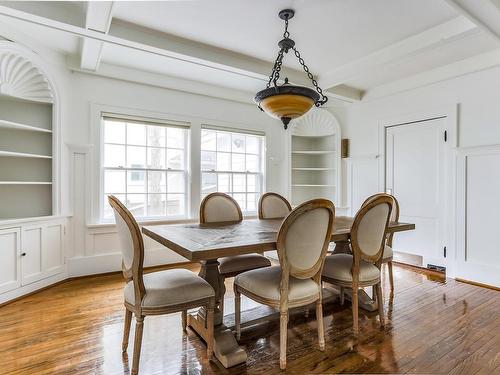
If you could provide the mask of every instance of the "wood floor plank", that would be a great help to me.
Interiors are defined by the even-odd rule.
[[[384,306],[387,320],[385,329],[380,329],[377,314],[360,312],[360,336],[356,339],[352,334],[352,316],[349,302],[343,306],[333,303],[324,306],[326,347],[323,353],[318,348],[315,313],[306,318],[301,312],[291,317],[288,332],[288,362],[286,373],[294,374],[369,373],[429,373],[463,375],[492,374],[500,370],[500,318],[500,292],[468,284],[438,278],[394,265],[395,291],[391,299],[387,274],[383,278]],[[128,354],[122,357],[121,344],[124,317],[123,296],[124,282],[120,275],[107,275],[72,280],[27,297],[0,308],[0,373],[12,375],[49,374],[129,374],[133,345],[129,345]],[[152,374],[281,374],[279,367],[279,321],[265,323],[245,328],[242,333],[241,344],[247,347],[248,359],[246,364],[225,370],[218,362],[208,362],[204,342],[192,331],[182,332],[180,314],[145,318],[141,366],[141,374]],[[227,280],[226,313],[232,315],[234,301],[231,280]],[[243,297],[242,307],[250,312],[259,305]],[[198,265],[184,265],[193,272],[198,272]],[[229,325],[233,318],[228,314],[226,321]],[[130,342],[133,343],[134,330],[132,326]]]

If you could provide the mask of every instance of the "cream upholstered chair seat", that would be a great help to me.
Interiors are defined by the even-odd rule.
[[[271,265],[270,261],[265,257],[259,254],[245,254],[243,255],[227,257],[219,259],[219,272],[222,274],[231,274],[238,273],[252,269],[256,269],[264,267],[267,267]]]
[[[348,282],[352,282],[352,274],[353,256],[349,254],[337,254],[326,257],[323,270],[323,275],[329,278]],[[376,280],[380,278],[380,271],[374,264],[361,260],[360,262],[359,281],[366,282]]]
[[[391,247],[386,245],[384,249],[383,255],[382,258],[383,260],[388,259],[393,257],[393,251]]]
[[[153,307],[162,307],[183,304],[205,298],[215,297],[215,293],[210,284],[189,270],[183,269],[173,269],[156,272],[142,275],[146,293],[142,301],[142,306],[150,308]],[[134,286],[132,281],[129,281],[124,290],[124,295],[125,301],[133,305],[135,304]]]
[[[241,273],[235,279],[234,283],[238,286],[253,294],[269,300],[280,301],[280,285],[282,277],[280,266],[273,266]],[[310,278],[304,279],[300,279],[290,276],[288,294],[288,300],[290,304],[298,301],[315,297],[320,293],[319,285]]]

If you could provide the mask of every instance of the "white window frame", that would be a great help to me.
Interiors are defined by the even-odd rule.
[[[100,172],[99,187],[99,222],[104,223],[110,223],[114,221],[114,218],[104,218],[104,207],[105,201],[104,197],[107,193],[104,190],[104,174],[105,170],[142,171],[146,172],[146,183],[147,185],[148,171],[161,171],[184,172],[184,184],[185,188],[184,197],[184,215],[166,216],[138,216],[136,219],[141,222],[152,221],[172,221],[188,219],[190,217],[191,191],[190,183],[191,169],[190,150],[191,146],[190,123],[187,122],[139,116],[108,112],[101,112],[99,120],[100,127],[99,131],[100,137],[100,153],[99,168]],[[116,167],[105,167],[104,162],[104,144],[106,143],[104,137],[104,122],[105,118],[109,118],[119,120],[126,122],[134,122],[146,125],[151,125],[162,126],[166,128],[171,127],[182,128],[186,130],[184,141],[184,169],[171,169],[167,168],[163,169],[148,168]],[[148,194],[146,191],[146,203],[147,205],[147,198]],[[125,146],[128,142],[125,138]],[[127,190],[127,184],[125,184],[125,190]],[[171,147],[169,149],[176,149]]]
[[[230,170],[226,171],[214,169],[208,170],[204,170],[201,165],[201,157],[202,151],[207,151],[201,149],[201,142],[200,145],[200,194],[200,198],[203,199],[202,184],[203,173],[212,173],[216,175],[221,174],[227,174],[231,175],[236,174],[241,174],[246,176],[251,175],[259,175],[260,192],[237,192],[231,191],[230,195],[239,194],[251,194],[253,193],[258,194],[259,199],[265,191],[266,185],[266,134],[262,132],[256,132],[243,129],[220,127],[221,126],[203,125],[201,127],[201,131],[208,130],[218,132],[223,132],[233,134],[256,136],[261,137],[260,149],[259,172],[241,171],[234,171]],[[258,201],[257,199],[255,210],[242,209],[242,213],[246,216],[251,216],[257,214],[258,210]],[[210,152],[220,153],[218,152],[230,154],[230,163],[232,163],[232,154],[242,154],[231,151],[217,151],[217,142],[215,150]],[[231,182],[231,188],[234,188],[232,181]],[[244,156],[249,154],[245,151]],[[220,191],[217,186],[217,191]]]

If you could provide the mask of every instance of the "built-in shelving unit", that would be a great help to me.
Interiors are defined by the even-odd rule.
[[[54,137],[53,95],[51,86],[45,76],[31,60],[25,56],[21,48],[10,42],[0,42],[0,183],[0,195],[2,202],[0,209],[0,220],[46,216],[54,215],[53,203]]]
[[[339,158],[340,130],[335,117],[324,109],[316,109],[296,121],[291,130],[290,141],[290,195],[291,201],[294,206],[311,199],[318,198],[327,198],[338,204],[340,194],[338,190],[339,180],[338,172],[339,168]]]

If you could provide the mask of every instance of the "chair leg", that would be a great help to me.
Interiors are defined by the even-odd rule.
[[[126,309],[125,316],[124,324],[124,328],[122,344],[122,351],[124,354],[127,350],[128,346],[129,336],[131,324],[132,315],[132,311]]]
[[[376,286],[372,286],[372,298],[375,302],[377,301]]]
[[[319,346],[321,351],[324,351],[325,347],[324,331],[323,318],[323,309],[321,297],[316,303],[316,316],[318,328],[318,334]]]
[[[213,356],[214,336],[214,317],[215,299],[214,299],[209,302],[209,304],[207,308],[207,333],[206,337],[207,351],[207,356],[209,360],[211,360]]]
[[[387,263],[388,269],[389,277],[391,292],[394,290],[393,270],[393,266],[392,261],[390,261]]]
[[[133,361],[131,375],[138,375],[140,356],[142,341],[143,330],[144,316],[136,316],[136,320],[135,337],[134,344]]]
[[[353,323],[353,332],[356,337],[359,333],[358,309],[358,288],[357,286],[353,286],[352,293],[352,303]]]
[[[343,286],[341,286],[340,289],[340,304],[343,305],[344,305],[345,297],[345,290]]]
[[[222,319],[223,321],[224,317],[224,296],[223,294],[219,303],[219,308]]]
[[[378,310],[381,327],[384,327],[385,323],[384,313],[383,304],[382,292],[381,283],[380,283],[376,285],[376,290],[378,305]]]
[[[241,294],[235,287],[234,291],[235,297],[235,321],[236,339],[240,341],[241,335]]]
[[[182,327],[183,331],[186,331],[187,327],[187,310],[183,310],[182,313]]]
[[[280,314],[280,369],[284,370],[286,367],[287,339],[287,333],[288,315],[288,311],[281,311]]]

